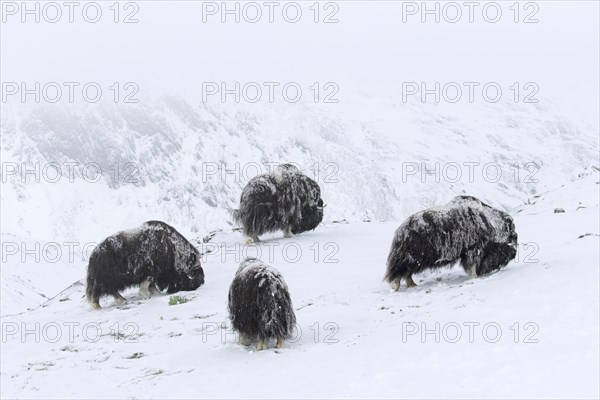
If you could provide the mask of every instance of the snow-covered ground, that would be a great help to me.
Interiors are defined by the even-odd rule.
[[[179,293],[190,301],[170,306],[168,294],[142,301],[134,289],[126,293],[127,305],[117,307],[110,298],[102,299],[103,310],[93,311],[83,300],[83,283],[63,281],[65,290],[32,310],[2,316],[2,397],[117,397],[121,398],[276,397],[474,397],[598,398],[599,365],[599,175],[593,169],[574,182],[530,199],[530,203],[513,210],[520,243],[518,257],[500,272],[470,281],[460,267],[416,276],[417,287],[394,293],[382,281],[386,257],[396,223],[331,223],[288,240],[274,234],[260,245],[262,259],[281,271],[288,284],[298,319],[297,336],[282,350],[257,351],[236,344],[226,312],[227,290],[242,255],[257,255],[257,248],[245,245],[239,232],[219,231],[201,249],[213,251],[205,256],[206,285],[193,292]],[[58,273],[60,265],[47,266],[49,274]],[[554,213],[554,208],[563,208],[565,213]]]

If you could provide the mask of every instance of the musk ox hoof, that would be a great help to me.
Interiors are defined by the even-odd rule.
[[[122,305],[127,303],[126,299],[121,296],[121,295],[117,293],[117,294],[114,295],[114,298],[117,305]]]
[[[99,303],[99,300],[96,300],[90,303],[90,304],[92,308],[92,309],[97,310],[103,309],[102,308]]]
[[[278,349],[280,349],[284,347],[284,339],[282,338],[277,338],[276,347]]]
[[[248,346],[252,344],[252,340],[242,334],[239,334],[237,342],[239,344],[243,346]]]
[[[399,291],[400,287],[400,281],[401,280],[397,279],[395,280],[394,280],[389,283],[392,290],[395,292]]]
[[[245,242],[248,244],[258,243],[260,242],[260,238],[259,240],[258,236],[254,236],[252,237],[248,237]]]
[[[265,350],[268,347],[266,342],[262,341],[260,341],[257,345],[257,346],[256,350],[259,351]]]

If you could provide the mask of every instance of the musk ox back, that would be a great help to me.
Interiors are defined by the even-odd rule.
[[[396,291],[400,286],[401,279],[405,279],[408,287],[415,285],[411,275],[427,269],[448,266],[458,261],[471,278],[497,270],[516,257],[517,245],[517,237],[513,220],[509,214],[491,207],[474,197],[468,196],[460,196],[455,198],[445,206],[432,208],[413,214],[396,230],[388,258],[385,279]]]
[[[97,246],[92,253],[88,264],[86,293],[87,299],[94,308],[100,309],[99,298],[104,295],[112,295],[119,304],[125,301],[119,292],[129,287],[139,285],[141,297],[149,297],[152,292],[167,289],[168,294],[183,290],[195,290],[204,283],[204,273],[200,263],[200,252],[170,225],[159,221],[149,221],[134,229],[119,232],[108,237]]]
[[[247,345],[255,341],[259,341],[257,349],[261,350],[267,347],[269,341],[274,339],[278,348],[282,347],[285,339],[291,336],[296,320],[288,288],[280,273],[256,259],[250,257],[241,263],[231,284],[229,291],[229,299],[228,308],[233,328],[238,332],[240,343]]]
[[[250,180],[242,192],[239,210],[235,210],[233,214],[234,221],[243,227],[243,232],[251,241],[258,242],[260,236],[266,233],[282,230],[285,237],[315,229],[322,220],[324,204],[321,198],[320,187],[315,181],[304,175],[295,167],[288,164],[283,164],[272,174],[266,174],[260,175]]]

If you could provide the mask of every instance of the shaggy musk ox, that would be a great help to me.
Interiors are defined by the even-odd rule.
[[[265,174],[252,178],[242,191],[239,210],[234,210],[233,215],[234,221],[242,226],[244,234],[248,237],[250,242],[258,242],[261,235],[268,232],[283,231],[286,238],[299,233],[315,229],[322,220],[324,204],[320,196],[320,187],[315,181],[301,173],[297,168],[289,164],[285,164],[278,167],[273,174]]]
[[[258,340],[257,351],[267,348],[269,340],[276,340],[276,348],[282,348],[285,339],[290,337],[296,322],[296,318],[287,286],[279,272],[254,258],[248,258],[241,263],[230,287],[228,308],[233,327],[239,334],[239,342],[244,345],[248,345]]]
[[[100,309],[99,298],[104,295],[112,295],[119,304],[126,302],[119,292],[131,286],[140,285],[140,295],[145,298],[161,290],[167,289],[168,294],[183,290],[195,290],[204,283],[204,272],[200,264],[200,252],[170,225],[159,221],[149,221],[134,229],[122,231],[108,237],[97,246],[91,254],[88,266],[86,295],[93,308]]]
[[[412,275],[427,269],[449,266],[458,261],[471,278],[497,270],[515,258],[517,249],[517,237],[513,220],[509,214],[491,207],[474,197],[468,196],[458,196],[445,206],[431,208],[412,215],[396,230],[387,262],[387,271],[384,279],[396,290],[400,288],[401,279],[405,279],[408,287],[415,286]]]

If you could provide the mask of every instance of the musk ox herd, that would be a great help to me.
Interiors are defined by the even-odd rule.
[[[446,205],[429,208],[409,216],[395,232],[387,261],[384,280],[397,292],[403,279],[408,287],[416,286],[412,276],[428,269],[444,268],[459,263],[471,279],[498,270],[515,258],[517,250],[517,235],[512,217],[507,213],[496,209],[471,196],[457,196]],[[201,262],[201,254],[187,239],[171,226],[161,221],[149,221],[136,228],[115,233],[102,241],[91,254],[87,271],[86,297],[93,309],[100,309],[101,296],[112,296],[118,305],[126,301],[120,292],[131,287],[139,287],[140,297],[147,298],[164,291],[171,293],[196,290],[206,282]],[[250,180],[241,193],[239,209],[233,211],[232,218],[240,226],[248,242],[258,242],[265,233],[282,231],[285,238],[315,229],[323,219],[324,204],[319,185],[289,163],[278,167],[273,173],[260,175]],[[256,342],[258,350],[265,349],[273,342],[279,349],[292,334],[296,319],[288,287],[279,271],[254,258],[248,258],[241,262],[229,288],[228,299],[229,318],[241,344],[248,345]]]

